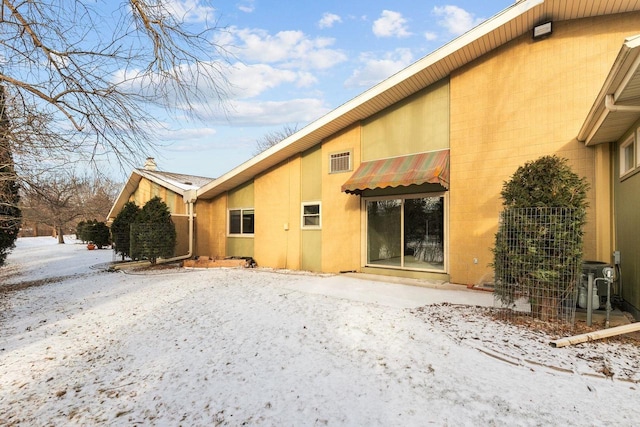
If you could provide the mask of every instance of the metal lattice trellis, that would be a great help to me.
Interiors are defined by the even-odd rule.
[[[130,227],[130,253],[132,259],[147,259],[153,262],[159,258],[168,258],[174,256],[176,237],[175,225],[172,223],[133,223]]]
[[[580,275],[582,252],[582,214],[579,209],[539,207],[541,208],[509,208],[502,213],[494,251],[495,285],[495,304],[505,310],[501,310],[502,316],[527,316],[547,322],[554,322],[570,326],[574,324],[576,303]]]

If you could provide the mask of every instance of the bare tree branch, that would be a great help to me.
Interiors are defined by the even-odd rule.
[[[160,126],[153,112],[154,107],[194,114],[195,105],[217,105],[224,109],[228,84],[222,69],[228,58],[227,50],[213,42],[215,33],[224,30],[206,22],[196,26],[187,21],[187,15],[180,16],[175,7],[176,1],[162,0],[126,0],[119,3],[105,2],[99,5],[87,0],[3,0],[0,21],[0,83],[6,86],[13,117],[25,117],[21,124],[23,144],[27,135],[36,139],[28,144],[49,153],[73,152],[74,159],[81,155],[91,160],[104,153],[114,153],[118,161],[130,166],[153,151],[154,137],[150,130]],[[214,11],[201,0],[193,4]],[[38,128],[27,131],[28,125]]]
[[[254,151],[254,155],[257,155],[277,144],[298,131],[298,127],[297,124],[293,126],[286,125],[281,129],[272,131],[267,133],[260,139],[256,141],[256,147]]]

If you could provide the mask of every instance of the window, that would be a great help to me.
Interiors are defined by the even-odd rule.
[[[229,235],[254,235],[254,209],[231,209],[229,212]]]
[[[346,151],[344,152],[330,154],[330,169],[329,173],[333,173],[346,172],[351,170],[351,151]]]
[[[317,229],[321,228],[321,204],[318,202],[312,202],[308,203],[302,203],[302,215],[301,222],[302,228],[311,229]]]
[[[440,271],[445,271],[445,225],[444,195],[432,195],[370,199],[366,201],[367,229],[367,258],[366,262],[368,266],[419,270]]]
[[[632,136],[620,145],[620,175],[621,177],[627,174],[635,169],[636,165],[635,140],[634,136]]]

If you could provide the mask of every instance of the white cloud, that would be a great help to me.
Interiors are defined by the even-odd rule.
[[[484,21],[484,18],[477,18],[472,14],[461,8],[453,5],[447,5],[440,7],[438,6],[434,7],[433,12],[434,15],[441,18],[437,23],[445,28],[446,28],[448,32],[454,35],[460,35],[468,31],[479,24]]]
[[[241,63],[237,63],[227,69],[226,73],[230,86],[230,98],[237,99],[253,98],[268,90],[285,83],[296,83],[299,76],[295,71],[275,68],[267,64],[260,64],[246,65]]]
[[[338,15],[331,13],[326,12],[328,13],[324,13],[322,17],[318,23],[319,28],[330,28],[336,23],[341,23],[342,21],[341,17]]]
[[[198,22],[215,21],[214,16],[215,9],[201,0],[171,0],[166,3],[166,7],[172,14],[181,19],[183,19],[187,22]]]
[[[207,138],[211,138],[217,134],[217,130],[213,128],[209,127],[198,127],[194,128],[184,128],[175,130],[171,130],[167,129],[159,133],[159,137],[164,140],[179,141],[199,141]]]
[[[407,20],[398,12],[383,10],[380,18],[374,21],[372,29],[373,33],[378,37],[407,37],[411,35],[406,26]]]
[[[245,102],[243,101],[233,102],[231,110],[228,115],[230,123],[234,125],[248,125],[252,126],[273,125],[280,125],[283,123],[309,123],[330,111],[320,99],[310,98],[302,98],[283,101],[259,101]]]
[[[438,37],[436,33],[430,32],[426,32],[425,31],[424,36],[427,41],[432,41],[437,39]]]
[[[265,30],[255,29],[241,29],[233,28],[229,31],[234,36],[236,41],[228,43],[234,47],[234,54],[246,62],[271,63],[279,63],[284,67],[307,69],[326,69],[346,60],[346,56],[342,51],[329,48],[335,43],[335,39],[322,37],[310,38],[301,31],[282,31],[272,35]]]
[[[381,59],[370,54],[365,54],[361,55],[360,60],[364,66],[355,70],[345,83],[345,86],[350,88],[357,87],[371,87],[410,65],[413,61],[413,55],[409,49],[396,49],[395,51],[386,53]]]
[[[243,12],[248,13],[253,13],[255,9],[254,0],[245,0],[240,4],[238,5],[238,9]]]

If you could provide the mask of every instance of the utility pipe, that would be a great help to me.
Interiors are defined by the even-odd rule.
[[[592,325],[593,298],[594,274],[589,272],[588,276],[587,291],[587,317],[586,321],[588,327]]]
[[[575,344],[583,343],[589,341],[593,341],[604,338],[640,331],[640,322],[637,322],[629,324],[592,332],[559,339],[551,341],[550,344],[553,347],[562,347]]]

